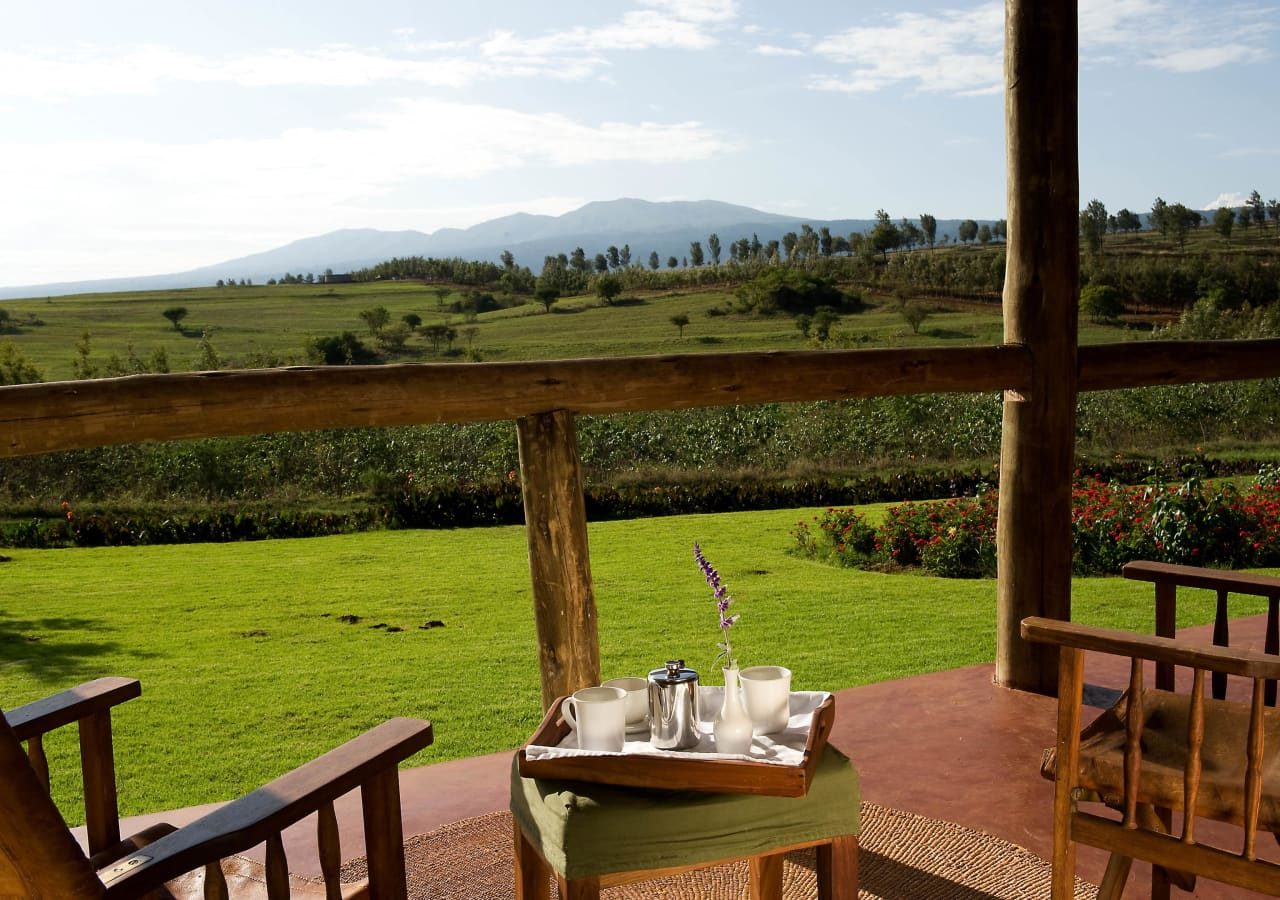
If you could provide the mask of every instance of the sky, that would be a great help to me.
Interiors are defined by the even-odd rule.
[[[999,0],[811,0],[805,4],[742,0],[486,0],[482,3],[394,0],[202,0],[48,0],[4,5],[0,32],[0,286],[173,272],[230,259],[340,228],[416,229],[463,227],[516,211],[559,215],[594,199],[719,200],[814,219],[919,216],[1001,218],[1005,207],[1002,61],[1003,5]],[[1080,198],[1146,212],[1155,196],[1197,208],[1237,203],[1256,188],[1266,199],[1278,195],[1280,5],[1228,0],[1080,0]]]

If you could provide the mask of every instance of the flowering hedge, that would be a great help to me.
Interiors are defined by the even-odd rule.
[[[1242,490],[1233,484],[1204,483],[1194,477],[1173,486],[1124,486],[1097,478],[1079,478],[1073,486],[1072,513],[1074,571],[1079,575],[1117,574],[1125,562],[1139,559],[1234,568],[1280,566],[1280,470],[1264,468],[1253,483]],[[995,575],[996,490],[990,490],[973,498],[960,498],[932,503],[906,503],[889,509],[882,524],[875,529],[855,510],[832,508],[808,522],[799,522],[792,533],[798,555],[842,565],[869,568],[918,567],[931,574],[946,577],[982,577]]]

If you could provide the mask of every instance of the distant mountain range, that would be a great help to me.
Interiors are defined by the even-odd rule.
[[[714,231],[725,246],[723,258],[727,259],[729,242],[755,234],[764,244],[807,223],[816,229],[827,225],[835,235],[866,231],[874,225],[874,219],[823,220],[779,215],[713,200],[653,202],[635,198],[593,202],[559,216],[518,213],[490,220],[465,229],[446,228],[433,232],[345,229],[295,241],[278,248],[179,273],[0,288],[0,299],[80,293],[173,289],[213,285],[218,279],[249,279],[258,284],[290,273],[319,275],[327,269],[340,273],[361,269],[397,256],[452,257],[498,261],[501,252],[510,250],[519,265],[528,266],[537,274],[546,255],[570,253],[580,245],[590,258],[612,246],[630,245],[632,262],[645,264],[654,250],[665,263],[669,256],[686,257],[692,240],[703,241]],[[938,238],[954,236],[960,220],[938,220]]]

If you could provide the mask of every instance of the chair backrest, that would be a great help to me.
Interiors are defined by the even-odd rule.
[[[25,752],[4,717],[0,714],[0,895],[41,898],[94,898],[104,896],[104,887],[29,763]]]

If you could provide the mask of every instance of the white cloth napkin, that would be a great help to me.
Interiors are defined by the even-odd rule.
[[[830,696],[829,692],[812,691],[792,692],[790,696],[790,714],[787,728],[775,734],[754,736],[747,754],[716,754],[712,736],[713,720],[723,704],[724,688],[711,686],[699,686],[699,744],[687,750],[667,750],[654,747],[646,731],[634,736],[628,735],[621,752],[578,749],[576,735],[571,731],[557,746],[529,745],[525,748],[527,760],[540,760],[573,757],[615,756],[624,755],[743,760],[788,766],[801,766],[815,710]]]

